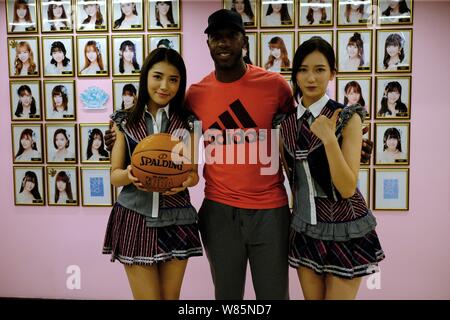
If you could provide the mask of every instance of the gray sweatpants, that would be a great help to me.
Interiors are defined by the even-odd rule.
[[[288,235],[290,214],[288,206],[272,209],[243,209],[233,207],[210,200],[205,199],[199,212],[199,226],[203,243],[210,265],[213,280],[215,287],[215,299],[243,299],[246,275],[247,260],[250,264],[253,284],[257,299],[288,299]]]

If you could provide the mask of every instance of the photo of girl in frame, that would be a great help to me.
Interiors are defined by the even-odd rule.
[[[7,31],[9,33],[37,33],[38,30],[37,25],[37,13],[36,11],[37,5],[35,0],[7,0],[6,3],[7,22],[8,26]]]
[[[371,106],[372,96],[371,92],[372,87],[371,82],[371,76],[368,77],[338,77],[336,81],[336,93],[337,101],[341,103],[346,106],[349,105],[360,104],[366,111],[366,119],[371,119]]]
[[[41,24],[43,33],[50,32],[73,32],[72,11],[72,0],[41,0]]]
[[[39,56],[39,46],[37,37],[29,37],[27,38],[8,38],[8,43],[9,49],[8,53],[9,57],[9,71],[10,77],[40,77]]]
[[[150,52],[157,48],[162,47],[164,47],[168,49],[173,49],[179,53],[182,54],[181,41],[181,34],[179,33],[172,33],[170,34],[152,34],[148,35],[148,52]]]
[[[76,8],[77,14],[77,32],[94,31],[108,31],[107,20],[108,15],[107,10],[107,5],[106,0],[76,0],[77,4]]]
[[[139,30],[143,30],[144,21],[143,20],[144,15],[143,4],[143,0],[118,0],[113,1],[112,26],[113,31]]]
[[[49,166],[47,169],[47,201],[48,205],[53,206],[78,206],[78,172],[77,167],[53,167]]]
[[[261,27],[269,27],[273,28],[278,27],[290,27],[294,26],[294,13],[295,9],[293,0],[275,0],[268,3],[261,3],[260,7]]]
[[[343,26],[372,25],[372,0],[338,0],[338,26]]]
[[[334,17],[333,8],[333,0],[300,0],[300,7],[299,26],[304,27],[314,27],[329,26],[333,26],[333,15]]]
[[[105,135],[105,131],[109,129],[108,123],[102,124],[92,124],[84,123],[79,126],[80,134],[80,147],[81,163],[110,163],[110,153],[106,150],[104,137]]]
[[[113,80],[113,89],[114,111],[119,110],[124,110],[133,107],[137,100],[137,97],[139,85],[139,79],[131,80]]]
[[[23,167],[13,166],[14,180],[14,193],[15,205],[30,205],[41,206],[45,204],[44,197],[45,196],[44,179],[43,167]]]
[[[407,24],[412,24],[413,19],[412,14],[412,0],[378,0],[378,24],[381,25]]]
[[[143,36],[112,36],[113,48],[113,76],[122,76],[139,75],[141,67],[143,63],[144,49],[144,41]]]
[[[379,119],[394,118],[409,119],[410,117],[410,111],[411,77],[409,76],[404,77],[399,76],[395,77],[376,77],[376,118]]]
[[[44,68],[44,76],[74,76],[73,61],[73,39],[70,35],[69,37],[42,37],[43,58]]]
[[[375,164],[390,165],[409,165],[409,131],[410,126],[409,123],[375,123],[375,144],[376,148],[375,157]]]
[[[76,120],[75,87],[73,80],[63,81],[50,81],[44,80],[45,113],[45,119],[48,121],[53,121]]]
[[[149,18],[148,28],[149,30],[172,29],[177,30],[181,29],[180,18],[180,0],[164,1],[148,0],[148,10]]]
[[[257,23],[257,5],[256,0],[224,0],[223,5],[224,9],[228,9],[236,12],[240,14],[245,28],[249,28],[256,27]]]
[[[113,202],[113,195],[112,186],[110,182],[110,178],[111,170],[109,167],[99,167],[81,167],[81,179],[82,201],[82,206],[112,206]]]
[[[304,42],[308,40],[313,37],[319,37],[325,40],[326,41],[333,47],[333,31],[312,31],[314,32],[306,31],[300,31],[299,34],[299,46]]]
[[[354,30],[350,31],[338,30],[337,37],[338,40],[337,45],[337,62],[338,72],[346,72],[344,73],[353,72],[357,73],[366,72],[371,72],[372,68],[372,32],[369,30]]]
[[[377,72],[411,72],[412,60],[411,44],[412,42],[412,29],[398,29],[394,30],[377,30]]]
[[[43,163],[42,126],[41,124],[28,124],[26,125],[12,124],[12,134],[13,156],[13,163]]]
[[[36,80],[31,80],[27,81],[10,81],[10,95],[11,99],[10,103],[11,107],[11,120],[16,121],[34,121],[42,119],[41,106],[41,94],[40,81]]]
[[[292,63],[292,58],[294,54],[294,32],[280,32],[278,33],[261,33],[261,46],[262,50],[261,55],[261,63],[264,69],[270,71],[277,72],[286,73],[291,71]]]
[[[77,163],[77,153],[76,148],[77,144],[76,133],[76,124],[69,125],[61,124],[46,124],[46,149],[47,155],[46,157],[47,163]]]
[[[258,56],[257,51],[258,53],[258,40],[257,33],[255,32],[246,32],[247,46],[246,44],[243,48],[243,58],[245,63],[247,64],[258,65]]]
[[[77,37],[77,44],[78,56],[77,60],[78,68],[78,77],[109,77],[108,48],[108,36],[96,36],[94,37]]]

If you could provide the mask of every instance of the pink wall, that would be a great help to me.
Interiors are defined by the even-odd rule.
[[[450,166],[449,130],[450,109],[446,103],[450,100],[450,62],[449,58],[450,46],[447,34],[450,29],[450,1],[415,1],[414,21],[412,115],[411,125],[410,212],[375,212],[379,223],[378,232],[388,258],[381,264],[380,289],[369,290],[363,280],[358,299],[450,299],[450,251],[447,247],[450,243]],[[2,207],[0,214],[0,296],[21,297],[105,299],[130,299],[131,295],[123,268],[119,263],[110,264],[109,257],[100,254],[109,209],[104,208],[14,207],[13,197],[9,95],[7,68],[6,28],[4,0],[0,0],[0,67],[3,71],[0,76],[0,115],[3,124],[0,129],[0,168],[5,190],[0,196]],[[183,0],[183,51],[189,72],[189,83],[198,81],[213,68],[203,33],[209,13],[221,7],[222,0],[209,1]],[[213,289],[206,257],[190,259],[182,291],[182,299],[213,299]],[[78,265],[81,269],[81,290],[66,289],[66,268],[70,265]],[[78,109],[78,122],[102,122],[106,120],[105,113],[88,113]],[[291,299],[303,299],[295,271],[290,269]],[[199,206],[203,197],[202,184],[192,191],[195,206]],[[248,276],[246,298],[254,300],[254,293]],[[425,150],[434,150],[435,162],[430,163],[431,158]],[[433,122],[432,131],[428,127],[432,115],[440,115]]]

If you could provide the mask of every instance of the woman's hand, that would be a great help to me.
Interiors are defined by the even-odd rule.
[[[311,131],[325,144],[333,139],[335,139],[336,123],[337,118],[342,109],[340,108],[335,110],[331,118],[321,115],[314,121],[310,127]]]
[[[127,169],[128,178],[135,186],[138,190],[144,191],[148,192],[148,191],[144,186],[139,180],[139,179],[132,174],[132,166],[130,165],[128,165],[126,171]]]
[[[183,182],[181,187],[179,187],[173,188],[168,191],[164,192],[163,195],[172,195],[185,190],[186,188],[195,186],[199,181],[199,177],[196,171],[191,171],[188,176],[186,180]]]

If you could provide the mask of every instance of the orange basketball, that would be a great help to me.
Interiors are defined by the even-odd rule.
[[[131,162],[133,175],[138,178],[148,191],[157,192],[163,192],[175,187],[180,187],[187,178],[192,166],[191,161],[183,155],[183,143],[179,140],[173,140],[172,135],[165,133],[157,133],[149,136],[139,142],[132,155]]]

